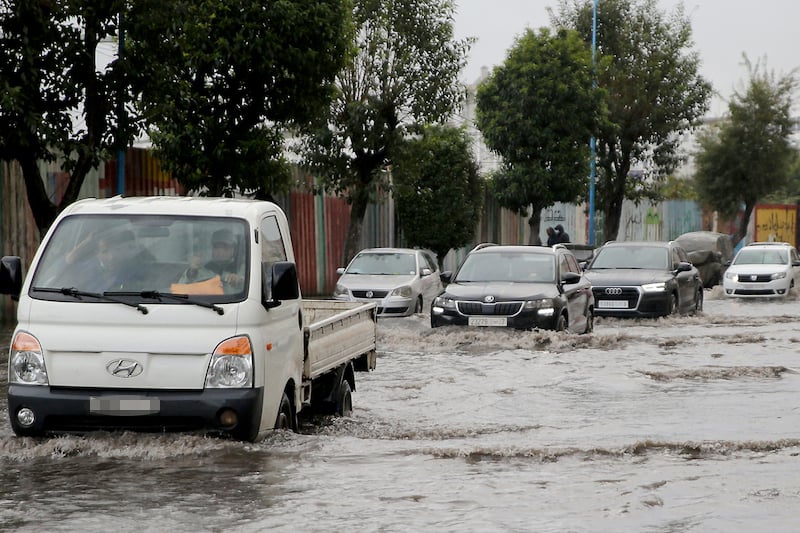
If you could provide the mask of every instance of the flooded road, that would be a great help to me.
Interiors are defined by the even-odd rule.
[[[797,531],[799,527],[800,478],[797,474],[800,450],[800,299],[795,295],[785,301],[724,301],[716,289],[706,292],[705,310],[701,315],[652,320],[597,319],[594,333],[586,336],[445,327],[430,330],[428,315],[379,321],[379,357],[376,371],[358,375],[352,418],[307,420],[298,434],[281,432],[256,445],[188,435],[104,435],[36,440],[12,436],[5,401],[8,331],[3,332],[0,383],[0,528],[28,531],[266,531],[659,531]]]

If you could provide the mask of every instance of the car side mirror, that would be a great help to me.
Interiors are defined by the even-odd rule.
[[[565,284],[574,284],[581,280],[581,275],[574,272],[565,272],[562,276],[562,282]]]
[[[430,268],[424,267],[421,270],[421,276],[423,277],[428,276],[432,274],[432,270]]]
[[[793,261],[792,264],[792,266],[796,267],[800,266],[800,261]]]
[[[676,272],[684,272],[691,271],[692,267],[692,264],[687,262],[679,262],[677,265]]]
[[[453,273],[451,272],[453,271],[445,271],[440,273],[440,280],[441,280],[443,284],[447,284],[451,282]]]
[[[275,262],[273,263],[262,263],[262,304],[265,308],[270,309],[279,306],[285,300],[294,300],[300,297],[299,285],[297,271],[295,263],[291,262]]]
[[[22,283],[22,268],[20,256],[4,256],[0,261],[0,294],[6,294],[11,296],[12,300],[18,300],[20,295]]]
[[[344,274],[345,270],[345,267],[339,267],[336,269],[336,273],[339,275],[340,275]]]

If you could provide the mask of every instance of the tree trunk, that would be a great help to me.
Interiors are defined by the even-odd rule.
[[[360,249],[363,221],[368,203],[368,190],[364,187],[360,185],[351,197],[351,203],[350,218],[345,241],[344,254],[341,265],[347,265]]]
[[[49,200],[39,168],[36,160],[31,157],[23,156],[18,161],[22,171],[25,184],[27,197],[40,237],[43,237],[50,226],[55,219],[58,211],[56,206]]]
[[[732,240],[732,246],[735,248],[741,240],[746,237],[750,219],[756,203],[754,200],[745,200],[745,207],[737,231]]]
[[[531,214],[528,220],[528,224],[530,229],[529,245],[539,246],[543,245],[539,236],[541,219],[541,209],[533,205],[532,208]]]

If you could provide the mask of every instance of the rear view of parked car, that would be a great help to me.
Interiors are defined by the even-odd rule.
[[[421,312],[429,306],[433,299],[443,288],[436,260],[432,253],[425,250],[398,248],[374,248],[360,251],[351,261],[347,267],[336,269],[340,276],[333,295],[337,300],[372,302],[376,303],[378,316],[407,316]]]
[[[689,260],[698,270],[706,289],[722,283],[723,276],[727,265],[733,258],[734,253],[730,235],[709,231],[695,231],[680,235],[675,240],[687,253]]]
[[[733,297],[786,297],[797,282],[800,274],[800,258],[796,249],[788,243],[762,243],[756,242],[741,248],[726,271],[723,282],[723,286],[726,296]]]
[[[577,333],[587,333],[593,331],[594,303],[590,285],[582,274],[575,256],[561,244],[552,247],[481,245],[472,250],[454,275],[446,272],[442,275],[448,283],[445,289],[435,300],[431,309],[431,326],[492,326],[531,330],[535,329],[566,330]]]
[[[703,306],[703,284],[697,269],[689,262],[686,252],[674,242],[645,241],[639,242],[608,242],[596,251],[594,257],[585,270],[585,275],[592,284],[596,305],[596,316],[637,317],[654,317],[670,315],[679,312],[684,313],[700,311]]]

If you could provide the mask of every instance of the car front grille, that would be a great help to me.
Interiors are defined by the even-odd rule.
[[[520,312],[523,303],[518,301],[514,302],[506,302],[486,303],[470,301],[457,301],[457,310],[463,315],[472,316],[492,315],[507,316],[513,316]]]
[[[378,299],[383,298],[388,295],[388,290],[353,290],[352,292],[354,297],[361,298],[373,298]]]
[[[772,274],[738,274],[738,282],[743,283],[763,283],[772,281]]]
[[[638,288],[634,287],[593,287],[593,293],[596,302],[600,300],[613,301],[623,301],[627,302],[627,306],[618,309],[626,310],[624,309],[632,310],[636,309],[640,298],[640,293]],[[613,307],[604,308],[610,310],[616,309]]]

